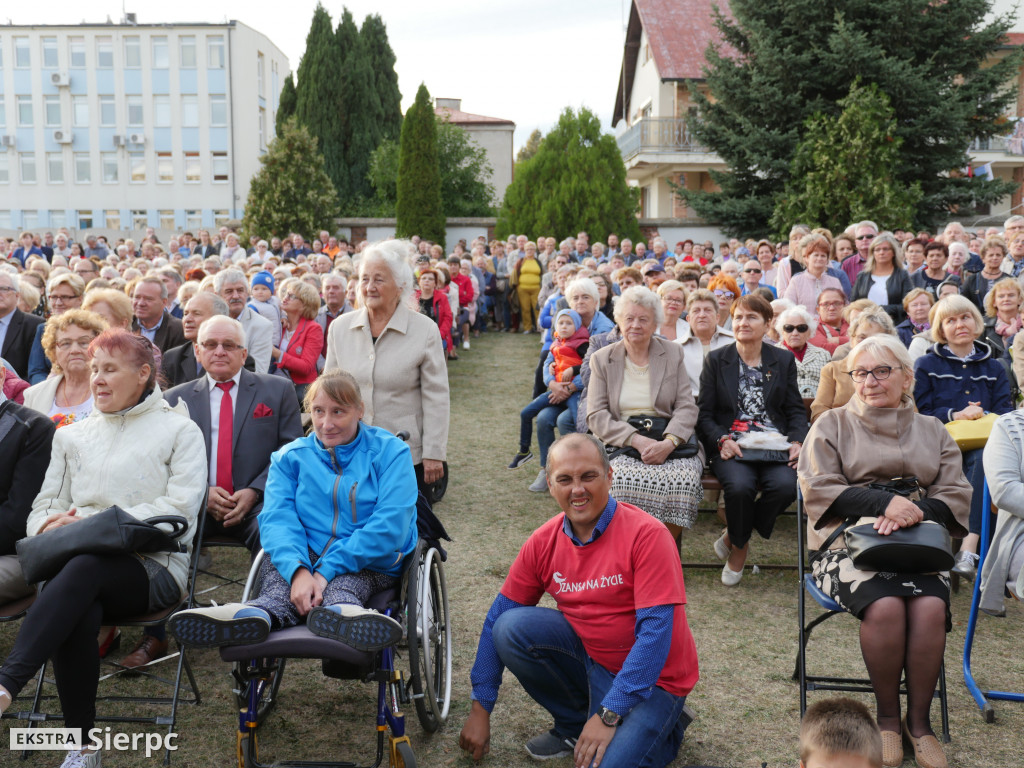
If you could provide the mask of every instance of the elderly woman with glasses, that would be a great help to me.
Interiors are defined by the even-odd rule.
[[[775,323],[782,347],[792,352],[796,359],[798,388],[802,399],[813,399],[817,393],[822,369],[831,362],[831,355],[824,350],[809,343],[816,330],[817,321],[803,305],[797,305],[780,313]]]
[[[822,348],[831,354],[835,353],[837,348],[849,342],[849,322],[844,318],[843,313],[847,302],[845,294],[839,289],[824,289],[818,296],[817,307],[818,324],[816,332],[811,338],[810,343]]]
[[[65,272],[50,279],[47,285],[47,297],[51,312],[50,317],[57,316],[68,310],[80,308],[85,288],[85,284],[81,277],[72,273]],[[51,369],[51,360],[47,357],[42,344],[42,339],[45,326],[41,324],[37,329],[29,359],[28,378],[31,384],[38,384],[47,378]]]
[[[867,298],[873,301],[884,309],[896,323],[902,322],[905,315],[901,300],[913,287],[908,274],[902,264],[901,247],[892,235],[884,232],[873,239],[868,249],[868,257],[863,269],[857,277],[851,296],[852,300]]]
[[[666,280],[658,286],[656,292],[662,303],[664,319],[658,330],[661,335],[668,340],[681,343],[689,335],[689,327],[687,322],[682,316],[686,307],[686,290],[678,280]]]

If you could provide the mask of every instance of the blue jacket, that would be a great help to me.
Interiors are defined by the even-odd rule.
[[[944,344],[936,343],[915,364],[915,378],[914,397],[919,413],[936,417],[945,423],[951,421],[954,413],[966,407],[969,402],[980,402],[981,408],[987,413],[1003,414],[1013,410],[1009,380],[1005,368],[993,357],[991,349],[986,344],[976,341],[974,351],[965,362],[954,356]]]
[[[417,541],[416,504],[418,491],[409,446],[385,430],[360,423],[357,437],[349,444],[326,449],[315,435],[293,440],[272,455],[263,508],[258,518],[262,545],[283,578],[289,583],[299,566],[321,574],[329,582],[339,574],[354,573],[364,569],[399,576],[404,557],[414,550]]]

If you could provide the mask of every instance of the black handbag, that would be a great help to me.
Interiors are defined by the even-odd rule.
[[[77,522],[16,541],[16,550],[25,580],[30,584],[52,579],[74,555],[89,553],[105,555],[150,552],[187,552],[187,544],[176,540],[188,530],[187,520],[179,515],[158,516],[143,520],[134,517],[116,505],[84,518]],[[173,528],[170,534],[159,528],[156,524],[168,524]]]
[[[656,416],[629,417],[626,422],[636,429],[641,436],[660,441],[664,439],[664,433],[669,423],[669,419]],[[665,461],[682,458],[691,458],[698,455],[700,445],[694,432],[687,441],[675,447]],[[606,452],[609,460],[624,455],[641,461],[640,452],[630,446],[619,447],[606,445]]]

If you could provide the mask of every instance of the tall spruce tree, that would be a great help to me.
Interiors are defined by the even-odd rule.
[[[544,137],[535,155],[517,166],[514,180],[507,189],[496,227],[496,236],[503,237],[515,233],[557,233],[559,237],[585,229],[594,239],[603,240],[612,232],[624,237],[638,237],[639,229],[636,214],[638,203],[637,190],[626,185],[626,174],[616,140],[611,135],[602,133],[600,120],[584,107],[577,113],[566,107],[554,129]]]
[[[892,175],[905,189],[918,181],[923,192],[914,215],[915,226],[934,226],[950,216],[951,210],[967,213],[974,204],[995,202],[1015,187],[1001,180],[970,179],[949,174],[967,164],[967,150],[972,139],[992,137],[1008,129],[1002,117],[1014,99],[1007,86],[1021,64],[1021,50],[994,57],[1013,21],[1008,14],[987,22],[992,0],[823,0],[730,0],[733,21],[716,11],[716,23],[729,49],[708,48],[705,74],[709,95],[697,95],[696,135],[727,162],[728,172],[711,172],[721,192],[678,192],[703,218],[720,223],[729,234],[765,235],[776,201],[791,177],[791,163],[805,131],[805,122],[812,114],[838,115],[838,105],[858,76],[866,83],[875,83],[888,96],[897,118],[895,135],[904,140]]]
[[[322,5],[318,3],[306,41],[306,48],[298,69],[295,116],[317,140],[324,163],[324,168],[342,199],[347,198],[351,186],[349,169],[346,163],[343,122],[338,119],[344,106],[343,83],[343,60],[338,54],[337,41],[330,16]]]
[[[375,76],[361,36],[350,11],[345,7],[336,32],[336,44],[339,57],[344,61],[342,77],[342,107],[338,118],[342,126],[344,162],[348,170],[348,187],[342,191],[342,206],[344,211],[347,203],[356,208],[373,195],[368,176],[370,156],[382,139],[381,128],[383,113],[376,87]]]
[[[446,222],[442,206],[440,172],[438,154],[437,124],[431,97],[425,85],[421,83],[413,105],[409,108],[402,123],[396,201],[397,233],[400,238],[415,235],[445,245]]]
[[[278,109],[275,118],[275,133],[279,139],[283,134],[283,129],[288,120],[295,114],[296,104],[296,93],[293,76],[290,72],[283,84],[279,99]]]
[[[398,77],[395,69],[396,57],[388,41],[386,26],[379,15],[373,13],[365,18],[359,34],[363,42],[365,54],[369,59],[375,80],[375,91],[380,101],[381,115],[379,126],[381,138],[399,141],[402,121],[401,96],[398,84]]]

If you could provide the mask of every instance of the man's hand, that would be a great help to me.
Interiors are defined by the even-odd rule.
[[[442,478],[444,471],[443,462],[438,460],[424,458],[422,461],[423,466],[424,480],[425,484],[433,484]]]
[[[321,605],[323,591],[320,582],[304,567],[300,567],[295,573],[292,580],[290,599],[295,606],[300,616],[306,616],[312,608]]]
[[[551,381],[548,386],[549,390],[548,397],[550,404],[558,404],[564,402],[570,396],[569,385],[556,381]]]
[[[576,768],[597,768],[616,732],[615,727],[605,725],[598,714],[594,714],[586,723],[575,746],[574,757]]]
[[[459,736],[459,744],[460,748],[469,752],[472,760],[478,761],[488,754],[490,749],[490,727],[489,722],[490,714],[479,702],[474,700],[471,706],[471,711]]]
[[[258,501],[259,497],[258,493],[254,489],[248,488],[243,488],[228,496],[228,503],[232,508],[222,517],[221,522],[225,528],[234,526],[240,524],[245,517]]]
[[[234,507],[234,503],[227,491],[217,486],[211,486],[209,490],[207,504],[207,511],[215,520],[222,521],[231,512]]]

